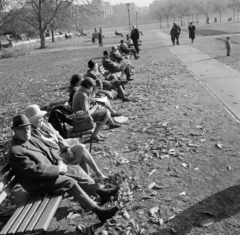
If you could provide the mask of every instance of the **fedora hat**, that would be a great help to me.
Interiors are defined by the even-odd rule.
[[[24,111],[25,114],[31,123],[32,123],[41,118],[48,112],[44,111],[41,111],[38,105],[34,104],[32,105],[30,105],[25,108]]]
[[[30,121],[29,120],[26,116],[25,114],[21,114],[16,116],[13,118],[13,126],[10,128],[15,129],[22,127],[31,125]]]

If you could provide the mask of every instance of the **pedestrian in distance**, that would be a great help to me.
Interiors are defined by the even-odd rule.
[[[175,23],[173,23],[173,26],[170,32],[171,38],[173,45],[175,45],[175,41],[176,39],[176,44],[179,45],[179,35],[181,34],[181,30],[180,26]]]
[[[225,45],[226,50],[227,48],[227,56],[230,56],[232,44],[231,46],[230,38],[231,39],[229,36],[226,38]]]
[[[195,24],[194,26],[192,22],[190,22],[190,24],[188,28],[189,32],[189,38],[190,38],[192,42],[192,44],[195,38],[195,33],[196,29]]]

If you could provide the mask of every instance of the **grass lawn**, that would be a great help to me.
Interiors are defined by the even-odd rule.
[[[240,225],[239,206],[240,199],[239,192],[240,149],[239,145],[240,133],[239,125],[229,115],[219,102],[213,98],[181,63],[161,43],[156,34],[156,27],[143,32],[140,60],[131,60],[137,72],[134,76],[135,80],[125,87],[130,94],[133,102],[123,103],[119,100],[112,101],[113,107],[129,118],[129,124],[123,124],[121,128],[109,131],[107,125],[103,133],[109,136],[105,142],[93,144],[93,156],[100,167],[111,179],[106,183],[121,184],[121,196],[106,205],[118,205],[120,210],[113,220],[101,225],[94,214],[86,215],[74,201],[68,198],[62,201],[48,229],[48,234],[76,234],[76,226],[82,224],[98,234],[103,230],[107,230],[112,234],[153,234],[214,235],[239,234]],[[28,104],[37,104],[41,107],[69,99],[67,89],[71,75],[75,73],[85,73],[87,69],[87,61],[92,58],[100,58],[104,49],[109,50],[112,44],[118,44],[121,38],[115,38],[110,35],[104,41],[105,47],[92,46],[87,37],[84,45],[76,38],[67,41],[63,40],[50,45],[46,50],[34,50],[23,57],[2,59],[0,64],[1,136],[1,152],[5,152],[6,141],[13,135],[10,127],[13,116],[22,111]],[[197,35],[197,39],[193,46],[214,57],[226,52],[218,50],[224,45],[222,41]],[[216,28],[210,25],[212,30],[218,30],[224,32],[237,32],[236,28],[229,29],[231,24],[220,25],[216,24]],[[236,42],[236,55],[222,62],[237,68],[237,63],[231,63],[239,57]],[[74,219],[68,219],[67,215],[73,211],[80,214]],[[4,225],[9,217],[0,216],[0,227]],[[24,191],[10,202],[18,204]],[[155,217],[151,216],[149,210],[154,207],[158,207]],[[0,166],[3,166],[7,160],[1,153]],[[129,219],[123,216],[125,210],[129,213]],[[182,38],[187,40],[187,33],[183,31]],[[121,159],[126,159],[129,163],[121,164]],[[4,207],[0,207],[0,212],[4,211]]]

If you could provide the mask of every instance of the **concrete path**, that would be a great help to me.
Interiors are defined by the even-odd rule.
[[[192,47],[191,44],[187,45],[171,46],[172,45],[170,37],[166,34],[161,32],[157,34],[161,38],[164,45],[167,46],[171,53],[181,60],[184,65],[192,72],[199,81],[215,95],[234,116],[240,121],[240,73],[215,59],[207,55]]]

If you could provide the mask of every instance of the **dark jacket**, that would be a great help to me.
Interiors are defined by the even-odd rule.
[[[68,169],[67,173],[63,176],[59,174],[59,168],[57,165],[57,161],[62,160],[54,151],[50,151],[42,142],[37,139],[33,137],[28,141],[24,142],[20,140],[13,137],[12,142],[8,154],[8,159],[9,163],[13,170],[19,182],[27,192],[35,194],[43,194],[47,193],[60,194],[69,190],[74,184],[74,180],[68,180],[72,177],[80,175],[82,170],[77,164],[76,166],[68,165]]]
[[[109,59],[103,58],[102,63],[104,67],[112,73],[121,72],[119,71],[124,71],[126,67],[126,64],[113,62],[113,61]]]
[[[131,34],[131,38],[134,42],[135,41],[139,40],[139,32],[137,28],[136,28],[132,30]]]
[[[189,33],[189,38],[194,39],[195,39],[195,34],[196,28],[193,24],[191,28],[191,26],[188,27]]]

